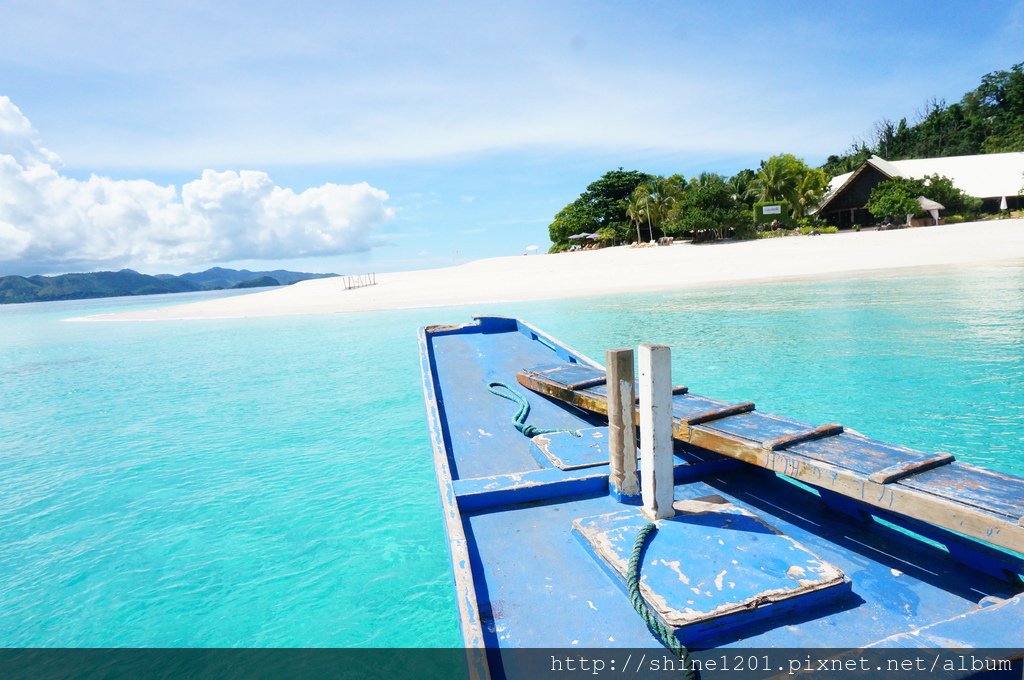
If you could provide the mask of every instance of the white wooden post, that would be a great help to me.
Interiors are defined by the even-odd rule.
[[[608,413],[609,425],[609,450],[610,458],[609,493],[619,501],[636,503],[640,495],[637,481],[634,368],[634,353],[632,349],[613,349],[606,352]]]
[[[675,513],[674,508],[672,417],[671,352],[667,345],[642,344],[639,348],[640,431],[641,447],[641,489],[643,513],[652,520],[672,517]]]

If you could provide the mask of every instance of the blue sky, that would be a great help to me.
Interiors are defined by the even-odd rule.
[[[6,2],[0,10],[0,94],[10,98],[6,115],[0,113],[0,152],[13,158],[0,199],[0,274],[130,266],[148,272],[178,272],[220,264],[347,272],[434,267],[481,257],[522,253],[527,244],[547,248],[547,225],[555,213],[604,172],[619,166],[658,173],[735,172],[777,152],[792,152],[814,165],[868,134],[875,120],[913,115],[932,97],[955,101],[985,74],[1019,62],[1024,44],[1024,2],[694,3],[404,3],[236,3],[220,0],[208,3]]]

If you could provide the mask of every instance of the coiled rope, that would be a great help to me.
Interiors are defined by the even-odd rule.
[[[578,431],[566,429],[542,429],[525,423],[531,409],[527,399],[503,382],[494,381],[488,383],[488,389],[492,394],[514,402],[519,405],[519,409],[513,418],[515,427],[524,435],[531,438],[538,435],[560,432],[567,432],[577,437],[581,436]],[[498,388],[502,389],[508,393],[499,392]]]
[[[651,610],[640,592],[640,558],[650,535],[657,531],[657,526],[653,523],[647,523],[637,534],[628,565],[626,583],[630,600],[635,609],[650,629],[683,663],[683,677],[687,680],[695,680],[696,676],[690,662],[688,650],[675,636],[671,629],[666,626]]]

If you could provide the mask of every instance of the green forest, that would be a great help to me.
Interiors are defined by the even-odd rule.
[[[780,236],[799,229],[802,233],[825,233],[836,230],[809,214],[823,196],[832,177],[855,169],[873,154],[889,160],[1024,151],[1024,63],[985,75],[978,86],[953,104],[935,100],[928,102],[913,122],[885,120],[875,123],[870,140],[856,140],[846,152],[831,156],[818,168],[791,154],[778,154],[762,161],[757,169],[744,169],[729,178],[709,171],[687,179],[681,174],[661,176],[620,168],[610,171],[587,186],[583,193],[557,213],[549,227],[552,253],[594,243],[605,245],[648,241],[667,236],[691,238],[695,243],[729,237],[742,239]],[[935,176],[924,180],[881,182],[867,207],[876,216],[917,212],[908,195],[927,186],[933,198],[956,211],[955,219],[971,218],[981,204],[953,186],[948,178]],[[782,206],[779,214],[763,215],[759,208],[766,204]]]

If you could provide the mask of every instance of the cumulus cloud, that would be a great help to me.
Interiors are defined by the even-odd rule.
[[[95,175],[83,180],[62,175],[59,157],[42,146],[31,123],[8,97],[0,97],[0,274],[60,269],[86,269],[165,264],[199,264],[246,259],[280,259],[341,254],[370,249],[374,229],[394,216],[386,192],[364,183],[345,185],[328,183],[299,192],[275,185],[266,172],[204,170],[200,177],[179,187],[160,185],[148,180],[118,180]]]

